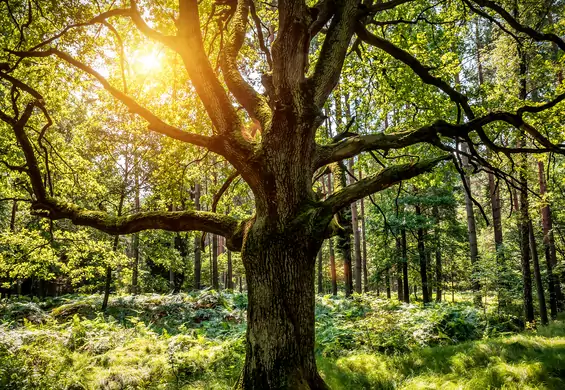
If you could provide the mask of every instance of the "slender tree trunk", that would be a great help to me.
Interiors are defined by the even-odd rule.
[[[218,262],[218,236],[214,234],[212,236],[212,288],[216,290],[219,290],[219,285]]]
[[[529,228],[529,238],[531,251],[534,270],[540,313],[541,320],[543,325],[548,325],[548,320],[547,309],[544,290],[539,262],[537,247],[535,236],[533,229],[533,224],[530,218],[528,222]]]
[[[194,240],[194,283],[193,288],[197,290],[201,289],[201,273],[202,261],[200,237],[197,235],[195,235]],[[194,196],[195,210],[201,210],[200,199],[200,184],[195,182],[194,189]]]
[[[385,283],[386,289],[386,293],[387,299],[391,299],[391,290],[390,279],[391,281],[390,274],[390,266],[388,266],[385,271],[385,279],[386,279]]]
[[[534,322],[534,313],[532,293],[532,286],[529,241],[529,231],[528,222],[530,219],[528,209],[527,179],[522,168],[520,175],[521,190],[519,195],[520,199],[520,216],[519,227],[520,237],[521,259],[523,282],[523,292],[524,308],[526,321],[530,322]],[[526,159],[524,155],[522,159]]]
[[[423,303],[425,304],[430,302],[429,292],[428,288],[427,265],[427,259],[425,250],[424,237],[424,229],[420,226],[417,231],[418,250],[420,262],[420,273],[422,284]],[[416,205],[416,215],[421,215],[421,209],[419,205]]]
[[[559,281],[554,272],[553,273],[554,268],[557,264],[557,260],[552,222],[552,216],[549,201],[545,197],[547,193],[547,186],[544,171],[544,164],[540,160],[538,163],[538,172],[539,178],[540,194],[544,199],[544,203],[541,212],[542,216],[543,238],[544,250],[549,284],[550,304],[551,316],[554,320],[557,316],[557,312],[561,302],[562,302],[562,294]]]
[[[233,276],[232,254],[228,249],[227,254],[227,273],[226,277],[227,279],[226,288],[232,290],[234,289]]]
[[[139,288],[138,284],[139,264],[139,233],[135,233],[132,239],[133,253],[132,276],[132,294],[138,294],[138,290]],[[140,212],[140,202],[139,179],[139,174],[136,168],[135,177],[135,186],[136,184],[135,193],[135,197],[134,204],[136,212]]]
[[[353,286],[352,275],[352,267],[351,242],[350,233],[352,229],[351,216],[351,208],[347,207],[339,212],[336,216],[339,224],[344,229],[339,232],[336,238],[336,251],[337,253],[343,261],[344,267],[345,291],[345,296],[351,296]],[[334,176],[334,191],[338,191],[347,185],[345,167],[342,163],[332,164],[332,172]]]
[[[528,191],[528,183],[527,179],[528,165],[527,156],[524,152],[521,156],[519,176],[520,188],[520,218],[519,225],[522,263],[524,304],[525,316],[527,322],[534,322],[534,311],[533,304],[529,241],[530,237],[529,232],[529,224],[530,218],[529,214]],[[527,71],[527,64],[526,59],[523,53],[519,53],[519,81],[520,85],[519,98],[521,101],[525,101],[527,97],[527,83],[526,79]],[[518,143],[519,148],[525,146],[526,140],[523,130]],[[516,18],[518,14],[518,3],[515,3]]]
[[[121,190],[117,213],[118,217],[122,215],[126,194],[127,185],[129,173],[129,160],[126,155],[125,162],[125,171],[123,184]],[[112,274],[112,270],[110,264],[106,268],[106,274],[103,301],[101,309],[104,313],[106,311],[108,303],[111,288]],[[113,252],[117,252],[119,241],[119,235],[115,235],[113,243]]]
[[[17,200],[13,200],[11,212],[10,223],[10,230],[13,234],[16,230],[16,220],[18,208],[18,202]]]
[[[369,290],[368,278],[367,255],[366,229],[365,216],[365,209],[364,205],[365,201],[363,198],[360,203],[361,203],[361,218],[362,238],[361,236],[362,242],[362,254],[363,276],[363,280],[364,292],[368,292]]]
[[[329,246],[330,266],[331,277],[332,287],[332,295],[336,296],[337,294],[337,277],[336,266],[334,250],[333,245],[333,239],[329,237],[328,242]]]
[[[402,276],[402,249],[401,240],[398,236],[396,239],[396,249],[397,261],[396,266],[397,284],[398,288],[397,289],[397,297],[400,302],[404,301],[403,300],[403,296],[404,290]]]
[[[474,211],[473,202],[470,195],[465,190],[465,202],[467,218],[468,235],[470,250],[470,256],[472,267],[472,288],[474,296],[474,300],[475,306],[481,306],[481,295],[480,291],[481,289],[478,277],[478,250],[475,215]],[[462,143],[462,153],[468,153],[469,151],[467,144]],[[471,192],[472,189],[472,185],[469,178],[465,177],[467,186]],[[462,160],[468,170],[468,159],[463,155]]]
[[[362,292],[362,261],[361,252],[360,237],[358,216],[357,207],[357,202],[353,202],[351,205],[351,216],[353,232],[354,244],[355,270],[355,292],[359,294]],[[352,174],[354,171],[353,166],[353,159],[349,159],[349,169]],[[353,181],[353,178],[350,178],[350,185]]]
[[[404,290],[403,293],[404,302],[409,304],[410,300],[410,294],[408,278],[408,264],[407,249],[406,230],[404,225],[401,230],[401,236],[402,258],[403,285]]]
[[[317,254],[318,264],[317,278],[318,286],[318,292],[319,294],[323,294],[323,271],[322,273],[323,267],[323,256],[322,249],[321,247]]]
[[[441,251],[440,230],[440,220],[438,207],[434,206],[432,210],[433,216],[435,220],[436,225],[434,231],[436,250],[436,266],[435,268],[436,272],[436,301],[441,302],[442,298],[443,284],[442,255]]]
[[[112,275],[112,268],[109,266],[106,267],[105,285],[104,292],[103,301],[101,309],[104,313],[106,311],[108,304],[111,287]],[[119,238],[118,234],[114,236],[113,247],[113,252],[116,252],[118,248]]]

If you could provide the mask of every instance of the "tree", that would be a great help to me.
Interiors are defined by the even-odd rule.
[[[390,18],[396,11],[430,7],[427,1],[393,0],[378,3],[354,1],[321,1],[310,7],[300,0],[282,0],[275,6],[246,1],[210,3],[184,0],[165,12],[146,3],[143,7],[133,0],[127,9],[108,4],[108,10],[96,15],[94,5],[75,5],[76,15],[42,41],[48,27],[33,1],[17,7],[22,16],[29,9],[31,28],[9,30],[11,37],[23,36],[6,42],[6,60],[15,71],[0,73],[5,97],[0,117],[17,141],[29,180],[33,213],[54,220],[68,219],[75,224],[93,227],[116,237],[149,229],[176,231],[198,230],[225,237],[228,250],[240,251],[245,268],[249,300],[245,367],[238,386],[245,389],[288,388],[319,389],[328,388],[317,372],[314,351],[314,283],[316,256],[324,239],[343,230],[333,217],[360,199],[452,161],[461,170],[459,142],[467,143],[469,162],[508,178],[482,156],[485,148],[504,155],[532,152],[564,152],[551,137],[546,137],[523,119],[560,104],[565,95],[558,95],[547,103],[478,115],[468,97],[449,84],[450,74],[436,75],[432,58],[423,63],[405,48]],[[39,153],[47,131],[53,124],[50,103],[36,79],[21,64],[33,64],[31,60],[47,63],[51,59],[93,78],[118,102],[147,122],[149,130],[221,156],[249,186],[255,207],[254,216],[242,219],[218,213],[188,209],[180,211],[155,210],[120,216],[88,209],[81,205],[60,198],[53,189],[47,153]],[[328,143],[316,142],[317,131],[324,122],[323,109],[346,68],[371,68],[363,59],[355,61],[346,55],[351,51],[363,57],[361,47],[387,54],[426,84],[438,88],[433,97],[445,110],[437,117],[422,116],[428,124],[413,127],[411,122],[402,123],[408,129],[359,134],[345,131]],[[104,26],[119,37],[135,28],[150,41],[154,41],[181,59],[194,91],[210,120],[189,126],[185,123],[196,116],[190,111],[179,111],[176,116],[159,106],[168,100],[165,95],[155,96],[151,103],[142,95],[135,96],[90,64],[97,56],[86,48],[89,43],[102,44],[94,38],[76,32]],[[339,189],[322,201],[313,191],[313,178],[319,170],[369,151],[393,151],[404,149],[416,150],[419,156],[406,158]],[[433,10],[437,22],[453,13],[463,20],[469,6],[485,18],[504,24],[528,38],[540,42],[550,41],[565,49],[565,42],[555,34],[539,32],[518,22],[498,4],[487,0],[463,1],[465,9],[456,4]],[[490,132],[495,123],[508,131],[515,127],[525,130],[540,146],[534,148],[501,146]],[[277,35],[271,45],[264,40],[261,16],[272,23]],[[239,53],[254,53],[259,64],[243,71]],[[208,33],[210,17],[219,24],[217,37],[222,35],[222,43],[215,45]],[[250,69],[261,69],[261,94]],[[260,133],[248,135],[248,122],[258,123]],[[372,24],[387,26],[391,35],[373,28]],[[435,147],[430,152],[416,146],[423,143]],[[38,129],[38,138],[30,138],[30,127]],[[210,61],[217,55],[220,59],[217,69]],[[117,61],[128,53],[118,49]],[[250,25],[254,26],[256,37],[251,38]],[[150,15],[154,23],[144,21]],[[110,25],[115,18],[121,24]],[[12,25],[7,16],[1,19]]]

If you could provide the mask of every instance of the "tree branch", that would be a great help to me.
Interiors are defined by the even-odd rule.
[[[52,220],[69,219],[74,225],[88,226],[112,235],[118,235],[129,234],[151,229],[159,229],[176,232],[181,231],[203,231],[227,237],[231,250],[240,250],[237,244],[242,238],[238,237],[241,233],[241,226],[243,222],[238,221],[231,217],[215,213],[200,211],[181,211],[177,212],[159,211],[142,212],[127,216],[118,217],[112,216],[105,212],[85,210],[76,205],[62,202],[52,198],[48,198],[35,202],[32,206],[32,212],[36,215],[48,218]]]
[[[542,33],[528,26],[523,25],[501,6],[494,2],[489,0],[474,0],[472,1],[482,7],[490,9],[499,15],[515,30],[525,34],[537,41],[546,41],[555,43],[561,50],[565,51],[565,41],[555,34],[551,33]]]
[[[422,160],[418,163],[397,165],[382,170],[376,174],[369,176],[350,185],[336,192],[326,199],[322,204],[324,210],[322,213],[325,217],[332,216],[344,207],[362,198],[385,189],[397,183],[430,171],[438,164],[443,161],[447,161],[453,159],[453,155],[446,155],[433,159]]]
[[[74,66],[91,75],[98,80],[107,91],[113,96],[126,105],[131,112],[139,115],[149,123],[148,128],[153,131],[187,143],[206,148],[218,154],[223,154],[222,150],[216,146],[212,137],[187,132],[166,123],[159,118],[149,110],[141,106],[132,98],[110,84],[103,76],[87,65],[75,59],[69,55],[53,48],[42,51],[13,51],[9,50],[9,52],[20,57],[46,57],[54,55]],[[4,73],[0,76],[5,78]]]
[[[242,76],[237,65],[237,56],[244,42],[249,11],[249,4],[250,0],[239,0],[236,7],[235,14],[231,21],[232,28],[228,35],[226,44],[221,54],[220,61],[220,65],[228,88],[238,101],[242,105],[252,118],[257,119],[265,129],[268,125],[272,115],[266,99],[255,90]]]
[[[312,79],[314,90],[314,104],[318,107],[322,107],[330,93],[335,87],[340,77],[342,68],[352,36],[354,32],[355,22],[359,14],[356,2],[348,1],[334,9],[334,15],[327,33],[319,56],[317,61]]]
[[[441,79],[430,74],[430,68],[425,66],[409,53],[383,38],[377,36],[367,30],[362,24],[358,23],[356,27],[356,34],[361,40],[371,45],[379,48],[383,50],[393,57],[410,67],[420,78],[424,83],[435,86],[448,95],[452,101],[460,105],[469,119],[474,119],[474,115],[468,103],[468,98],[459,92]]]
[[[175,49],[180,54],[190,78],[214,126],[215,133],[224,135],[223,141],[233,141],[232,148],[237,147],[244,148],[249,152],[252,146],[241,137],[241,124],[237,114],[224,88],[216,76],[205,50],[200,25],[200,21],[197,0],[179,0],[179,17],[177,23],[179,40]]]

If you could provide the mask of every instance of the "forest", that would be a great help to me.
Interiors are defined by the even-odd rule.
[[[168,389],[565,389],[565,123],[565,1],[561,0],[34,0],[2,0],[0,8],[0,390]]]

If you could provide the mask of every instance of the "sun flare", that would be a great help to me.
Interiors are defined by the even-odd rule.
[[[157,69],[161,66],[161,62],[158,53],[151,53],[140,56],[137,61],[141,69],[145,71],[152,71]]]

